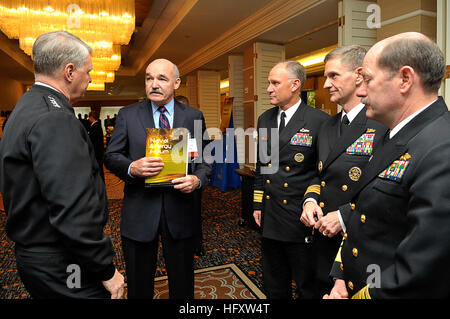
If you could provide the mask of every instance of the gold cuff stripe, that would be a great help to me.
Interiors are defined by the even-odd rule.
[[[262,203],[264,191],[256,190],[254,190],[254,197],[253,201],[258,203]]]
[[[312,185],[308,187],[305,193],[305,195],[309,193],[315,193],[319,195],[320,195],[320,185]]]
[[[363,288],[354,295],[353,294],[352,299],[371,299],[371,297],[369,293],[369,288],[370,287],[366,286]]]
[[[342,262],[341,255],[342,244],[341,247],[339,249],[337,254],[335,258],[335,262],[340,263]]]

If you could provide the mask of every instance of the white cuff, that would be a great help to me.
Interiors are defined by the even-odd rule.
[[[337,213],[338,211],[338,216],[340,224],[342,228],[342,230],[345,234],[346,230],[346,228],[341,215],[340,211],[338,209]]]

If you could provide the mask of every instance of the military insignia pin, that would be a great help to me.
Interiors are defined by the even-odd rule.
[[[353,167],[349,170],[348,175],[349,173],[349,178],[353,181],[357,182],[360,178],[362,174],[362,170],[358,167]]]
[[[49,94],[48,99],[54,107],[61,108],[61,107],[51,95],[50,96]]]
[[[323,165],[322,161],[319,161],[318,166],[318,171],[321,172],[322,172],[323,166]]]
[[[304,155],[301,153],[297,153],[296,155],[295,153],[294,159],[295,161],[301,163],[299,162],[303,162],[304,158]]]

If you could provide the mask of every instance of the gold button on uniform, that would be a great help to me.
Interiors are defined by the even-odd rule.
[[[350,281],[348,281],[348,286],[350,290],[353,290],[354,288],[354,284]]]
[[[355,210],[356,209],[356,205],[353,203],[351,203],[350,206],[351,210]]]
[[[346,240],[348,236],[347,233],[344,233],[343,236],[343,240]]]
[[[355,248],[353,248],[352,251],[353,256],[356,258],[358,255],[358,250]]]
[[[285,167],[286,172],[289,172],[290,171],[290,167],[288,166]]]
[[[270,184],[272,182],[270,180],[266,180],[266,184]]]
[[[269,200],[270,198],[270,196],[268,195],[266,195],[266,199]]]
[[[283,204],[287,205],[285,204],[287,204],[287,200],[283,200]]]
[[[268,167],[271,168],[272,166],[271,162],[270,164],[269,162]]]
[[[325,205],[323,202],[320,202],[319,205],[322,209]]]
[[[326,182],[325,181],[321,181],[321,186],[324,187],[326,186]]]
[[[366,221],[366,217],[363,213],[360,218],[361,222],[361,223],[365,223]]]
[[[284,188],[288,188],[288,183],[284,183]]]
[[[345,191],[343,192],[347,191],[348,187],[347,185],[342,185],[341,189],[343,190],[341,191]]]
[[[342,272],[343,270],[343,263],[340,263],[340,268]]]

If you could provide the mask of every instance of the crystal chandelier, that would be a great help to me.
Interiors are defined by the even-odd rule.
[[[105,83],[114,82],[115,71],[120,67],[121,59],[121,50],[120,46],[128,44],[135,27],[135,11],[134,0],[0,0],[0,29],[8,38],[19,39],[20,48],[27,54],[31,55],[33,43],[39,35],[52,31],[65,30],[79,37],[93,49],[92,59],[93,63],[93,69],[91,73],[92,82],[87,90],[104,90]]]

